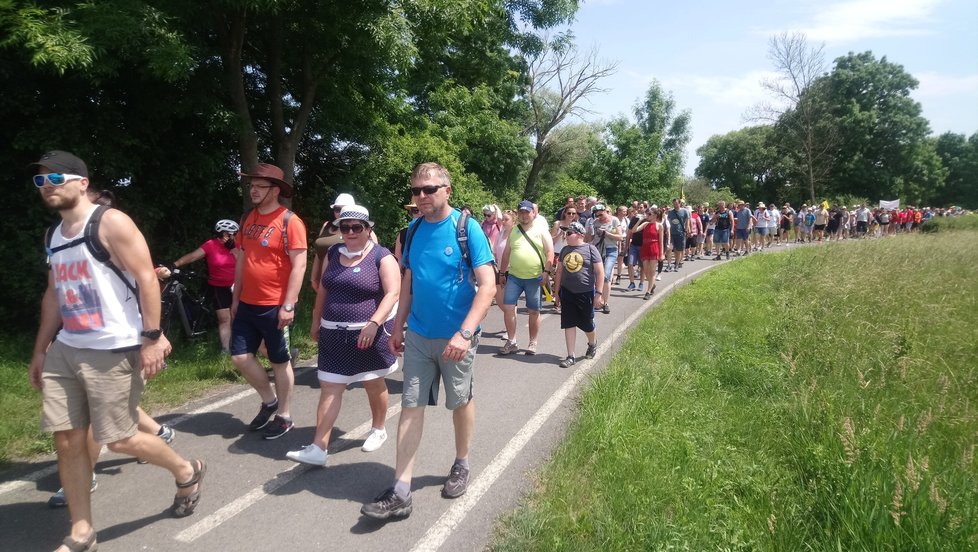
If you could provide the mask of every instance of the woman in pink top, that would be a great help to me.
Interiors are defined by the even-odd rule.
[[[222,219],[215,224],[214,231],[215,236],[193,251],[177,259],[173,264],[175,269],[206,257],[208,269],[208,292],[217,316],[219,335],[222,351],[229,352],[230,326],[230,310],[232,295],[231,288],[234,282],[235,260],[231,252],[240,225],[230,219]]]

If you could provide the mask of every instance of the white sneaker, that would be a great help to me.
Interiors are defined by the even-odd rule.
[[[656,281],[661,281],[662,279],[661,275],[657,275],[655,278]]]
[[[297,462],[319,466],[325,466],[328,455],[328,453],[314,444],[310,444],[300,450],[288,452],[286,456],[290,459]]]
[[[361,448],[362,452],[371,452],[375,451],[381,447],[388,437],[386,430],[382,429],[371,428],[370,432],[364,442]]]

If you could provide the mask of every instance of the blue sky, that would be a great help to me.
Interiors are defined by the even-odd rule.
[[[768,98],[759,83],[774,74],[767,53],[770,38],[781,32],[804,31],[811,46],[824,43],[826,63],[831,70],[834,59],[850,52],[872,51],[875,56],[899,64],[921,82],[912,95],[920,103],[935,135],[948,131],[969,135],[978,132],[978,0],[689,0],[683,3],[648,0],[584,0],[571,29],[581,50],[596,47],[602,60],[619,62],[618,73],[602,82],[607,91],[584,105],[593,111],[588,120],[609,119],[621,113],[630,117],[634,106],[655,78],[673,95],[678,108],[692,111],[692,140],[687,151],[686,174],[692,174],[699,160],[694,151],[713,135],[748,126],[743,117],[748,108]]]

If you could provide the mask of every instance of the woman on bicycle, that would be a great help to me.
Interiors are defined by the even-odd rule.
[[[363,452],[371,452],[380,447],[387,438],[385,423],[388,404],[388,392],[385,377],[397,369],[397,360],[388,345],[400,289],[400,273],[397,262],[390,251],[370,239],[372,224],[366,207],[348,204],[333,223],[342,236],[343,242],[330,248],[322,261],[324,267],[314,305],[310,337],[318,342],[318,376],[321,392],[317,415],[317,425],[312,443],[298,450],[287,453],[288,458],[297,462],[323,466],[328,458],[327,449],[333,427],[339,413],[343,394],[349,384],[360,382],[366,391],[372,416],[372,427],[362,447]]]
[[[229,353],[230,327],[231,319],[230,310],[235,269],[235,259],[232,252],[239,226],[234,220],[222,219],[214,225],[214,237],[209,240],[193,251],[177,259],[173,264],[174,268],[179,268],[206,257],[208,269],[207,292],[210,297],[217,316],[219,336],[222,352]]]

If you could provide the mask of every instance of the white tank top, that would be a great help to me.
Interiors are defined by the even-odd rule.
[[[85,243],[54,252],[50,258],[50,268],[52,272],[63,325],[56,339],[72,347],[102,350],[108,350],[138,346],[141,342],[142,323],[138,305],[138,297],[118,275],[92,255]],[[75,236],[67,238],[62,235],[62,222],[53,232],[50,246],[52,250],[75,239],[83,236],[84,228]],[[129,283],[135,287],[131,275],[123,272]],[[86,224],[94,211],[94,207],[86,219]]]

